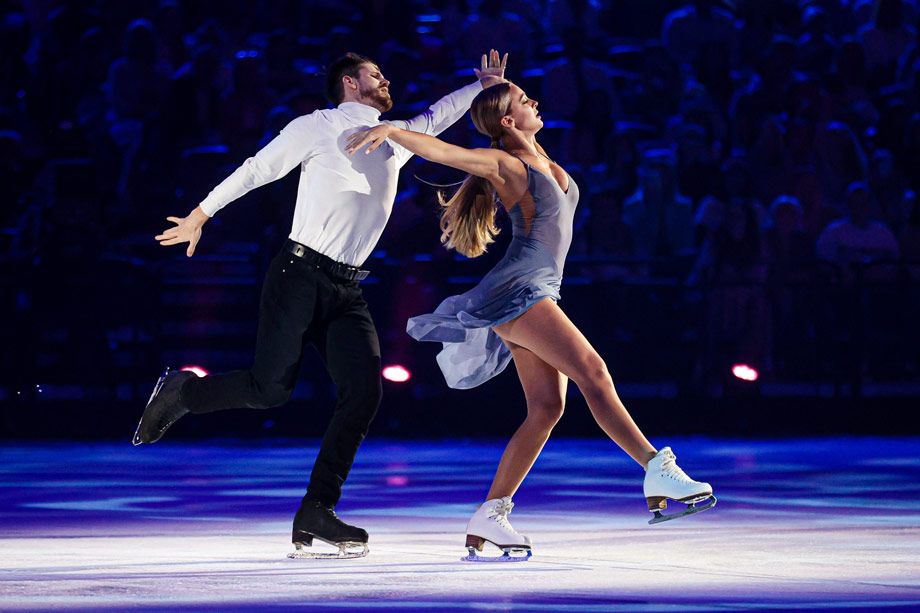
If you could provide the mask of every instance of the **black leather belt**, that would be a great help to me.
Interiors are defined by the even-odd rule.
[[[318,266],[335,278],[348,281],[359,281],[365,279],[370,273],[370,271],[361,269],[342,263],[336,261],[304,245],[288,239],[285,245],[285,250],[295,256],[311,264]]]

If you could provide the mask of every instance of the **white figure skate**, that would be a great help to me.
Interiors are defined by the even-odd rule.
[[[644,483],[644,494],[647,500],[649,511],[654,513],[654,517],[648,523],[654,524],[707,510],[715,506],[717,499],[713,496],[710,484],[692,480],[676,463],[676,457],[668,446],[658,452],[648,463]],[[665,515],[660,512],[666,508],[668,499],[686,503],[687,507],[681,512]],[[696,505],[702,501],[703,505]]]
[[[532,556],[530,538],[517,533],[508,521],[508,516],[514,505],[509,496],[486,501],[474,514],[467,526],[466,546],[470,554],[460,560],[475,562],[510,562],[525,561]],[[502,550],[502,555],[492,557],[479,555],[487,541]]]

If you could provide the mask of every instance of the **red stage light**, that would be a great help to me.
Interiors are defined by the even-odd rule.
[[[759,372],[752,367],[746,364],[736,364],[732,366],[732,374],[737,378],[745,381],[752,382],[757,381],[759,377]]]
[[[191,372],[200,377],[204,377],[208,375],[208,371],[202,367],[197,365],[185,365],[180,368],[180,371],[184,371]]]
[[[390,365],[383,368],[382,373],[383,378],[389,381],[400,383],[408,381],[411,377],[411,371],[400,365]]]

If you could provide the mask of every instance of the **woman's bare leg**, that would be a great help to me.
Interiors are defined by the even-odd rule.
[[[568,378],[527,349],[506,340],[512,355],[525,395],[527,406],[527,416],[507,445],[488,494],[487,500],[509,496],[513,496],[528,473],[546,442],[551,432],[563,413]]]
[[[538,358],[568,377],[580,388],[595,419],[605,433],[644,468],[656,451],[637,426],[616,393],[613,382],[604,362],[584,336],[555,303],[549,299],[544,299],[521,316],[509,322],[496,326],[495,330],[503,340],[527,349]]]

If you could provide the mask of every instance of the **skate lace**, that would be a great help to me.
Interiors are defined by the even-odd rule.
[[[685,483],[695,483],[676,463],[676,457],[673,453],[667,452],[661,466],[661,472],[663,476]]]
[[[514,534],[518,534],[511,525],[508,520],[508,515],[514,507],[514,503],[510,501],[497,503],[490,511],[488,515],[491,519],[493,519],[505,530]]]
[[[333,508],[329,507],[323,506],[323,510],[326,515],[331,519],[337,522],[342,522],[338,517]]]

